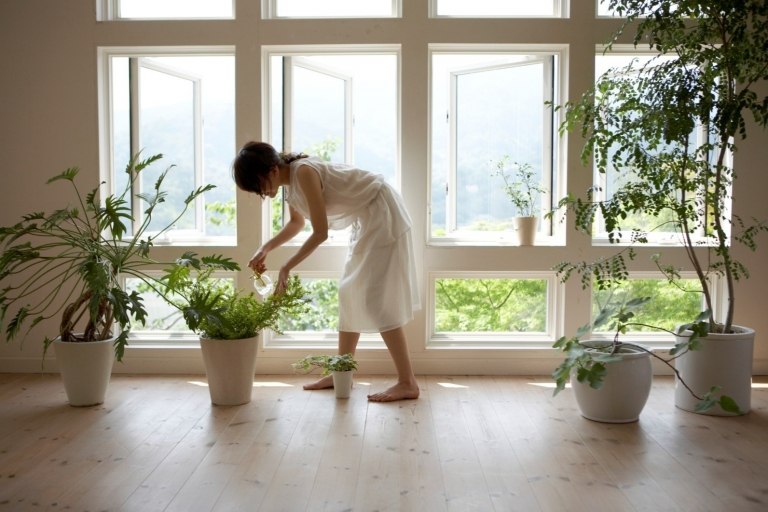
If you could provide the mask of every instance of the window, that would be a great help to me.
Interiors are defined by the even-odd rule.
[[[265,8],[264,18],[347,18],[398,17],[400,12],[400,0],[325,0],[321,1],[315,0],[263,0]]]
[[[630,230],[636,230],[645,233],[650,243],[663,244],[677,244],[681,242],[674,215],[671,210],[665,209],[656,214],[644,212],[631,214],[624,220],[622,228],[624,234],[622,240],[627,242],[631,240]],[[617,47],[617,53],[596,55],[595,71],[596,79],[607,73],[623,80],[632,81],[638,74],[634,71],[627,71],[629,65],[634,70],[646,65],[658,65],[673,58],[639,53],[624,47]],[[597,188],[596,199],[600,201],[608,201],[624,186],[637,182],[638,178],[630,167],[625,167],[620,171],[610,162],[611,152],[605,174],[595,172],[595,184]],[[700,125],[694,130],[692,145],[699,147],[707,141],[708,135],[707,130]],[[604,221],[598,216],[594,231],[594,238],[605,241],[608,237]],[[673,148],[673,144],[662,145],[654,148],[648,148],[647,152],[651,155],[666,152]],[[702,191],[698,194],[689,194],[691,204],[701,201]],[[610,129],[618,131],[626,131],[614,124]],[[700,229],[694,235],[701,238],[705,233]]]
[[[99,19],[117,19],[121,20],[136,19],[230,19],[234,17],[234,0],[103,0],[98,0],[102,14]]]
[[[265,98],[267,117],[266,138],[279,150],[305,153],[329,161],[348,163],[383,176],[397,187],[399,162],[398,123],[398,54],[396,48],[388,47],[374,50],[334,51],[267,48],[265,54],[267,93]],[[272,234],[280,229],[286,216],[280,197],[269,205],[269,228]],[[344,235],[331,233],[332,240],[345,240]]]
[[[667,280],[638,272],[632,274],[637,276],[612,289],[606,290],[594,290],[592,296],[592,313],[593,319],[599,311],[609,303],[620,304],[632,298],[652,297],[652,299],[636,312],[632,322],[639,325],[629,325],[627,334],[621,338],[638,339],[642,342],[655,341],[669,341],[673,339],[670,333],[661,331],[651,326],[659,327],[674,332],[678,326],[695,318],[704,309],[703,300],[698,279],[692,276],[680,280],[673,286]],[[595,337],[609,337],[614,335],[609,324],[601,328]]]
[[[168,193],[166,201],[155,210],[153,224],[163,227],[177,215],[190,192],[205,184],[214,184],[216,188],[201,196],[160,243],[199,241],[233,244],[235,232],[235,190],[230,174],[231,160],[235,150],[234,135],[234,59],[232,55],[220,54],[145,53],[110,49],[102,49],[103,65],[107,69],[103,109],[106,127],[103,154],[112,156],[108,163],[108,180],[119,190],[126,178],[123,172],[130,157],[140,151],[145,156],[163,154],[160,164],[143,172],[134,194],[150,190],[162,170],[170,168],[162,188]],[[140,204],[134,204],[134,222],[141,222],[143,215]]]
[[[432,0],[433,10],[437,16],[456,17],[565,17],[565,3],[561,0],[475,0],[471,1],[461,0]]]
[[[431,280],[431,298],[434,314],[432,321],[433,329],[430,346],[458,346],[471,347],[526,345],[550,341],[554,338],[555,302],[554,298],[556,286],[552,275],[513,274],[502,275],[484,274],[459,275],[435,274]]]
[[[496,172],[500,163],[506,160],[529,168],[534,174],[534,182],[546,192],[538,196],[539,235],[551,236],[551,226],[544,221],[543,214],[551,209],[558,157],[558,147],[554,132],[555,121],[553,111],[545,102],[557,101],[559,53],[553,52],[499,51],[455,51],[436,49],[432,53],[432,83],[431,226],[432,239],[451,239],[483,243],[512,240],[510,228],[516,212],[513,205],[504,193],[503,180]]]

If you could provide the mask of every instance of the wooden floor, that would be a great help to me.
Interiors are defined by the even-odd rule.
[[[0,374],[0,512],[7,511],[312,511],[680,511],[767,511],[768,499],[768,378],[755,378],[752,413],[740,418],[715,418],[683,412],[673,406],[673,380],[657,377],[650,399],[638,423],[622,425],[599,424],[580,417],[569,389],[552,399],[549,379],[517,377],[420,377],[423,396],[419,400],[388,404],[367,403],[366,393],[385,388],[386,378],[358,376],[351,399],[336,400],[331,391],[303,392],[304,376],[258,377],[250,404],[237,407],[212,407],[202,376],[113,376],[105,405],[88,408],[68,407],[58,375]]]

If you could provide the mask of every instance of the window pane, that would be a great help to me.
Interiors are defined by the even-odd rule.
[[[533,184],[548,192],[535,195],[535,214],[541,215],[549,207],[554,155],[554,142],[552,134],[552,110],[544,104],[552,98],[554,56],[503,54],[434,54],[433,58],[432,87],[433,112],[432,125],[432,236],[468,237],[475,240],[494,240],[510,231],[513,216],[520,215],[504,191],[504,181],[497,171],[502,164],[509,175],[517,165],[529,168],[533,175]],[[548,225],[544,222],[539,222],[540,230]]]
[[[366,170],[381,174],[394,185],[396,179],[398,160],[397,129],[398,116],[397,111],[397,56],[393,54],[366,55],[362,54],[324,54],[314,55],[271,56],[269,70],[270,135],[272,143],[278,148],[298,151],[330,161],[351,164]],[[282,205],[273,208],[273,231],[282,226]],[[291,119],[285,119],[285,112],[293,112]]]
[[[547,318],[547,281],[539,279],[506,279],[502,278],[484,279],[462,278],[441,278],[435,280],[435,333],[463,333],[484,332],[503,333],[507,332],[524,333],[545,333]]]
[[[276,17],[316,17],[329,18],[352,17],[395,17],[394,7],[395,3],[391,0],[325,0],[321,1],[315,0],[274,0],[276,7]]]
[[[169,196],[153,213],[153,228],[160,228],[176,217],[181,210],[185,198],[196,188],[208,183],[217,186],[192,206],[182,220],[175,224],[173,237],[183,232],[193,233],[197,236],[235,236],[235,189],[230,170],[234,146],[234,58],[230,56],[163,56],[137,57],[112,57],[111,64],[113,143],[113,171],[116,190],[121,190],[125,183],[124,169],[131,154],[141,150],[143,157],[163,153],[163,160],[142,172],[141,191],[150,193],[160,172],[173,164],[162,186]],[[136,124],[138,139],[132,140],[130,127]],[[130,105],[139,105],[135,120],[131,115]],[[131,88],[131,80],[138,82]]]
[[[464,0],[437,0],[437,15],[442,16],[528,16],[551,17],[559,14],[560,0],[474,0],[470,1]]]
[[[302,282],[307,292],[307,297],[312,301],[309,305],[309,311],[298,317],[292,317],[282,316],[278,324],[281,331],[286,332],[293,331],[316,332],[338,332],[338,281],[333,279],[324,279],[302,278]]]
[[[233,18],[232,0],[118,0],[118,18],[133,18],[172,19],[177,18],[181,19],[198,18]]]
[[[697,279],[680,279],[676,286],[671,284],[665,279],[629,279],[616,288],[608,290],[594,290],[592,300],[592,313],[594,318],[599,311],[609,303],[623,303],[633,298],[652,297],[652,299],[636,312],[632,322],[659,327],[672,331],[681,324],[692,321],[702,310],[702,296],[699,292],[700,286]],[[629,332],[660,332],[650,327],[637,325],[628,327]],[[610,332],[610,324],[601,328],[601,332]]]

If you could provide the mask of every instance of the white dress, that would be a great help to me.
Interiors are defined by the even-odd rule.
[[[299,159],[291,163],[290,183],[286,188],[286,202],[308,219],[309,210],[304,193],[298,183],[295,170],[304,164],[317,171],[321,181],[324,200],[330,229],[344,229],[352,225],[349,249],[339,287],[339,330],[353,332],[381,332],[400,327],[413,319],[413,312],[420,308],[411,235],[411,220],[398,193],[379,175],[349,166],[329,163],[315,158]]]

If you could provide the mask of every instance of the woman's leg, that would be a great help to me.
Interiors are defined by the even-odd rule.
[[[360,337],[360,333],[355,332],[339,331],[338,354],[343,355],[349,353],[354,354]],[[325,389],[333,387],[332,375],[327,375],[312,383],[304,385],[303,389],[308,390]]]
[[[412,369],[405,334],[403,328],[400,327],[389,331],[382,332],[381,335],[389,351],[395,365],[398,376],[397,383],[386,390],[382,392],[373,394],[368,396],[370,401],[381,402],[386,402],[407,399],[414,399],[419,397],[419,387]]]

